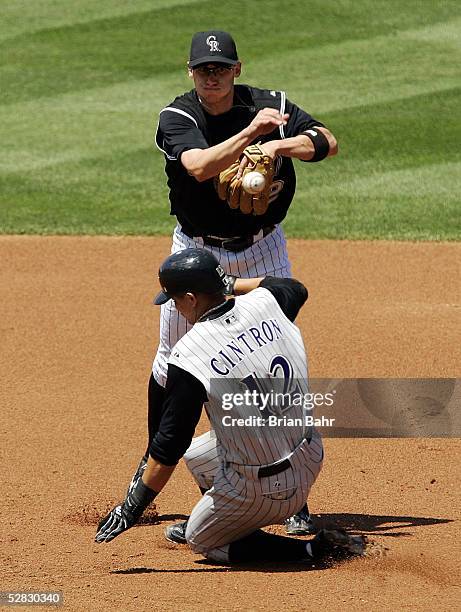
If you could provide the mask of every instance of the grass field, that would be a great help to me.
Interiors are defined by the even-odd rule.
[[[129,2],[81,0],[77,2],[0,0],[2,23],[0,43],[0,233],[87,234],[169,234],[174,221],[169,216],[162,155],[152,146],[156,119],[160,107],[191,86],[184,69],[192,32],[217,26],[234,34],[244,66],[241,80],[261,87],[284,88],[288,97],[326,123],[339,140],[340,155],[321,164],[298,165],[298,193],[285,224],[288,235],[302,237],[461,240],[461,79],[461,3],[457,0],[326,0],[290,1],[260,0],[252,6],[241,0],[225,3],[185,0],[133,0]]]

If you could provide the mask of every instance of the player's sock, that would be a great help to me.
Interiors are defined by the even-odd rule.
[[[230,562],[275,561],[296,562],[306,557],[306,541],[272,534],[258,530],[253,533],[237,541],[230,543],[229,548],[229,558]]]
[[[305,516],[310,516],[310,513],[308,508],[307,501],[297,514]]]

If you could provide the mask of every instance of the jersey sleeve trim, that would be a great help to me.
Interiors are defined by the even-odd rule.
[[[280,107],[280,113],[282,116],[285,112],[286,102],[286,94],[284,91],[280,91],[281,96]],[[283,124],[279,126],[279,130],[281,138],[281,139],[285,139],[285,135],[284,128]]]
[[[198,127],[197,121],[196,121],[194,117],[181,109],[179,109],[172,107],[166,107],[160,111],[160,114],[166,111],[169,111],[177,113],[187,117],[192,120],[196,127]]]
[[[160,118],[157,124],[157,126],[155,137],[155,143],[158,149],[165,155],[168,160],[172,161],[176,161],[178,157],[171,156],[164,150],[160,144],[159,132]],[[197,122],[193,116],[182,110],[172,107],[165,107],[160,111],[159,115],[166,111],[170,111],[184,116],[190,119],[194,123],[197,128],[198,126]]]

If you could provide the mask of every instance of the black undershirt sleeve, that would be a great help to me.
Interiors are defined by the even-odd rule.
[[[153,438],[149,448],[150,456],[164,465],[171,466],[177,464],[191,443],[196,427],[200,419],[203,403],[207,401],[207,395],[203,384],[190,373],[174,365],[169,364],[162,415],[158,431]]]
[[[259,286],[264,288],[272,293],[285,315],[290,321],[294,321],[300,309],[306,301],[308,297],[308,292],[306,287],[300,282],[294,279],[288,278],[279,278],[268,276],[263,279]]]

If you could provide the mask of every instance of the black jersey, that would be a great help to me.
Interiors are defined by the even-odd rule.
[[[199,101],[195,89],[179,97],[161,111],[156,136],[156,144],[165,156],[171,209],[170,214],[175,215],[180,225],[190,234],[196,236],[210,235],[228,237],[256,234],[261,228],[279,223],[285,218],[295,192],[296,180],[292,159],[282,156],[276,164],[274,197],[266,213],[259,216],[242,214],[239,209],[232,209],[218,197],[212,179],[201,182],[189,175],[180,161],[181,153],[193,149],[204,149],[224,141],[247,127],[259,111],[265,107],[276,108],[281,114],[290,113],[287,125],[276,128],[269,134],[258,137],[254,142],[261,142],[292,137],[314,125],[323,126],[320,122],[288,100],[283,92],[258,89],[247,85],[235,85],[233,106],[228,112],[218,115],[207,114]]]

